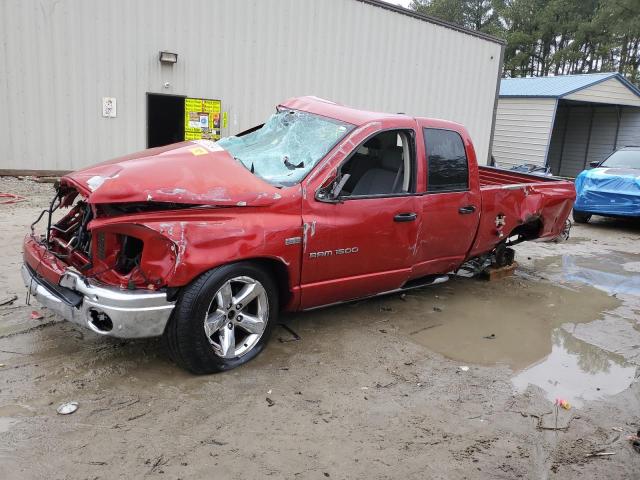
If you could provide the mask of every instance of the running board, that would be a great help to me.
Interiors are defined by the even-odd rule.
[[[447,282],[449,279],[449,275],[433,275],[424,277],[412,280],[408,282],[399,289],[400,291],[405,290],[409,290],[429,286],[435,285]]]
[[[412,280],[406,283],[400,288],[375,294],[348,300],[322,305],[311,307],[312,308],[303,309],[303,311],[309,311],[326,308],[339,305],[361,301],[366,299],[398,293],[423,287],[435,285],[447,282],[449,279],[449,275],[432,275]]]

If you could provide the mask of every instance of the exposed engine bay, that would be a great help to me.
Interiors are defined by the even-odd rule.
[[[147,211],[157,211],[190,207],[185,205],[159,204],[148,203],[143,205],[129,204],[96,206],[88,203],[82,195],[73,187],[56,185],[56,192],[48,208],[42,211],[36,221],[31,225],[32,237],[51,254],[64,264],[80,273],[86,278],[93,278],[105,284],[127,289],[141,288],[153,290],[164,287],[167,271],[167,258],[175,257],[176,246],[153,230],[140,225],[124,223],[95,228],[95,221]],[[42,220],[46,221],[46,229],[44,234],[36,235],[36,227]],[[153,248],[144,251],[145,241],[154,237]],[[60,219],[54,220],[62,209],[69,210]],[[154,241],[159,237],[161,242]]]

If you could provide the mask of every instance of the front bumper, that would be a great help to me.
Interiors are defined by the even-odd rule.
[[[120,338],[142,338],[162,335],[174,307],[174,302],[168,301],[164,292],[152,292],[137,290],[123,290],[94,284],[75,272],[67,271],[61,277],[58,285],[54,285],[48,281],[36,275],[28,265],[23,264],[21,271],[24,283],[30,293],[40,304],[69,321],[100,334]]]

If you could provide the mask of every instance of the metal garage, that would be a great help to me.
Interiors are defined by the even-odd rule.
[[[502,42],[488,35],[468,30],[377,0],[136,0],[2,0],[0,10],[0,173],[34,170],[70,170],[152,146],[201,135],[217,136],[233,134],[264,121],[277,103],[294,96],[314,95],[362,108],[450,119],[466,125],[477,147],[480,162],[487,161],[501,67]]]
[[[501,83],[492,153],[497,165],[505,167],[526,163],[550,167],[554,174],[573,178],[592,161],[603,159],[616,149],[628,145],[640,145],[640,91],[617,72],[549,77],[503,79]]]

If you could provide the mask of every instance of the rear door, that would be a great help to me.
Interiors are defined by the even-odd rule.
[[[424,193],[418,197],[420,218],[414,276],[448,272],[459,265],[465,258],[475,237],[480,217],[481,201],[475,152],[470,141],[465,141],[459,132],[451,129],[422,127],[422,150],[419,154],[419,161],[423,163],[426,174]]]

